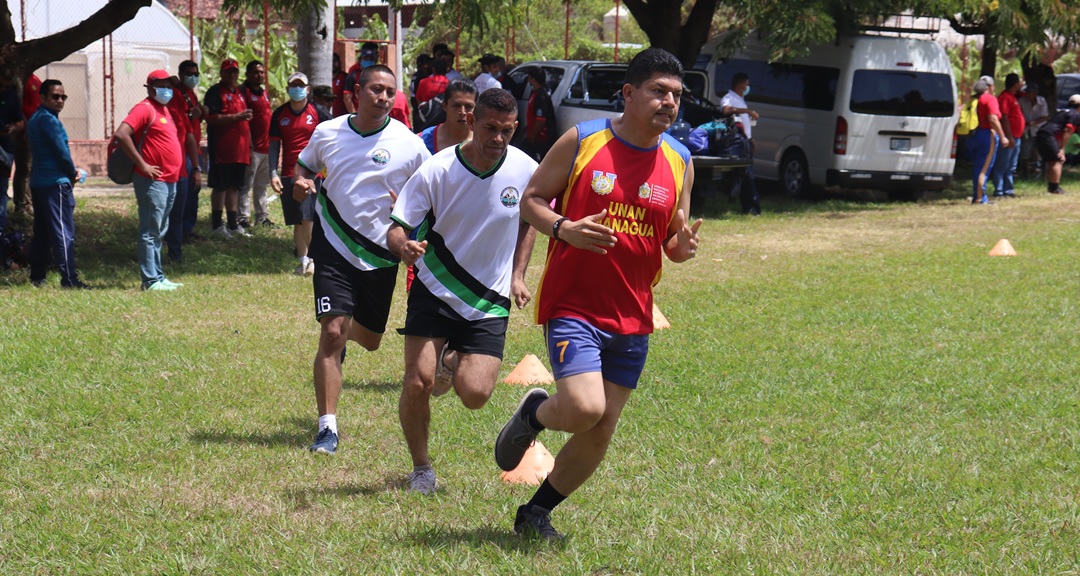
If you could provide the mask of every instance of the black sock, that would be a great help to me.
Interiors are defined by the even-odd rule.
[[[212,228],[220,228],[222,224],[222,210],[212,210]]]
[[[526,505],[526,509],[531,511],[533,504],[547,510],[552,510],[567,498],[555,490],[546,478],[532,498]]]
[[[1049,192],[1053,192],[1057,190],[1060,184],[1056,183],[1048,183],[1048,190]]]
[[[227,211],[227,221],[229,229],[234,230],[237,228],[237,211]]]
[[[536,412],[538,408],[546,398],[538,398],[526,404],[523,408],[523,412],[527,419],[529,424],[534,430],[539,431],[545,430],[545,427],[541,424],[537,418]]]

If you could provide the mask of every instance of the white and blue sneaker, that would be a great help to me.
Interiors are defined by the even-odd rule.
[[[317,436],[314,443],[309,449],[310,452],[317,454],[334,455],[338,442],[338,435],[327,426],[322,429]]]

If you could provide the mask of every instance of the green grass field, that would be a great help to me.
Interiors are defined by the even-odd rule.
[[[76,211],[77,258],[84,277],[100,290],[76,292],[28,286],[25,270],[0,275],[0,574],[1080,574],[1080,334],[1080,266],[1080,179],[1073,172],[1063,182],[1073,195],[1051,196],[1037,183],[1020,188],[1021,198],[983,207],[965,202],[966,181],[919,204],[889,204],[874,196],[844,195],[810,204],[767,197],[762,218],[733,216],[722,201],[708,204],[698,259],[667,267],[655,298],[674,327],[654,334],[649,363],[599,473],[555,512],[553,524],[572,538],[563,547],[524,541],[510,534],[513,512],[533,488],[502,483],[492,455],[493,439],[525,389],[500,383],[486,408],[468,412],[452,395],[433,400],[432,455],[442,488],[429,498],[401,490],[411,463],[396,419],[404,340],[391,330],[376,354],[350,347],[339,419],[343,439],[337,456],[317,459],[305,452],[316,430],[310,367],[317,341],[309,280],[294,276],[289,232],[281,230],[238,241],[212,241],[186,247],[187,264],[167,267],[168,276],[187,285],[176,293],[142,293],[135,258],[136,214],[132,195],[81,197]],[[539,329],[518,312],[511,317],[504,376],[526,352],[545,357]],[[999,238],[1008,238],[1021,255],[1007,259],[986,255]],[[403,279],[391,315],[391,328],[404,323]],[[538,244],[528,279],[534,287],[541,271],[543,246]],[[540,439],[555,453],[567,436],[548,432]]]

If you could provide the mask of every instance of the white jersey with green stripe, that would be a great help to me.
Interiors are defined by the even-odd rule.
[[[480,173],[466,162],[459,145],[441,151],[424,163],[403,189],[391,217],[402,226],[416,230],[418,241],[428,241],[425,256],[416,264],[416,279],[468,321],[509,316],[511,275],[520,221],[519,204],[524,190],[538,164],[516,147],[509,147],[503,158],[488,171]]]
[[[352,114],[319,124],[297,161],[312,172],[326,171],[326,177],[317,198],[317,221],[312,240],[313,255],[317,258],[323,241],[359,270],[370,270],[394,266],[399,262],[387,249],[387,234],[390,224],[390,210],[393,200],[390,192],[399,193],[409,179],[430,156],[423,141],[400,122],[388,117],[382,128],[369,132],[362,132],[355,127]]]

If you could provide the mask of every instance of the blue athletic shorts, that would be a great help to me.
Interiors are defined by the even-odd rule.
[[[645,364],[648,352],[649,335],[624,335],[602,331],[582,320],[574,318],[553,318],[545,325],[545,336],[551,365],[556,379],[589,372],[601,372],[604,379],[626,388],[635,389]]]

